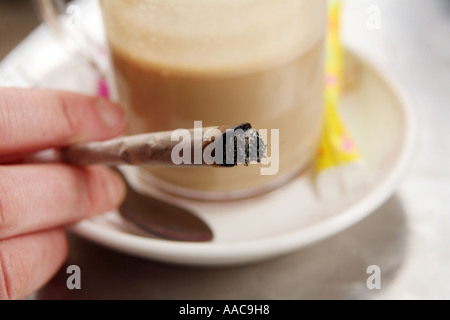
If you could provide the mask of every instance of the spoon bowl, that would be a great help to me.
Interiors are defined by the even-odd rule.
[[[207,242],[213,240],[213,233],[207,224],[192,212],[186,209],[140,193],[134,190],[127,182],[120,170],[115,169],[122,177],[125,182],[127,187],[125,199],[119,208],[120,215],[127,221],[149,234],[163,239],[176,241],[199,242]]]

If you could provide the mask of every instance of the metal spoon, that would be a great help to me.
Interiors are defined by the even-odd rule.
[[[123,218],[149,234],[165,239],[178,241],[199,242],[205,242],[213,240],[213,232],[206,223],[189,210],[174,205],[139,193],[133,189],[130,185],[127,184],[127,193],[126,198],[119,208],[119,212]],[[122,173],[117,169],[114,169],[125,179]]]

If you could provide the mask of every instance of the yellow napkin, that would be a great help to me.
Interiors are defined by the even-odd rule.
[[[325,107],[323,129],[322,135],[317,156],[315,182],[317,191],[322,198],[328,198],[351,193],[361,186],[365,179],[365,167],[360,153],[356,145],[339,114],[339,106],[343,83],[344,52],[340,37],[340,15],[342,5],[341,0],[329,0],[328,7],[329,18],[328,23],[328,30],[326,42],[325,79],[325,87],[324,91]]]

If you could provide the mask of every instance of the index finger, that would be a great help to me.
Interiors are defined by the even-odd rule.
[[[77,142],[92,140],[105,140],[116,136],[124,132],[126,126],[124,114],[120,107],[106,99],[53,90],[33,89],[0,88],[0,156],[8,156],[20,153],[31,152],[48,148],[60,147]]]

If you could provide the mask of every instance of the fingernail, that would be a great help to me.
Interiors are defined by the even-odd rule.
[[[124,119],[124,113],[122,109],[114,104],[105,99],[99,99],[96,105],[99,116],[104,125],[108,128],[113,128],[118,127],[123,125]]]

